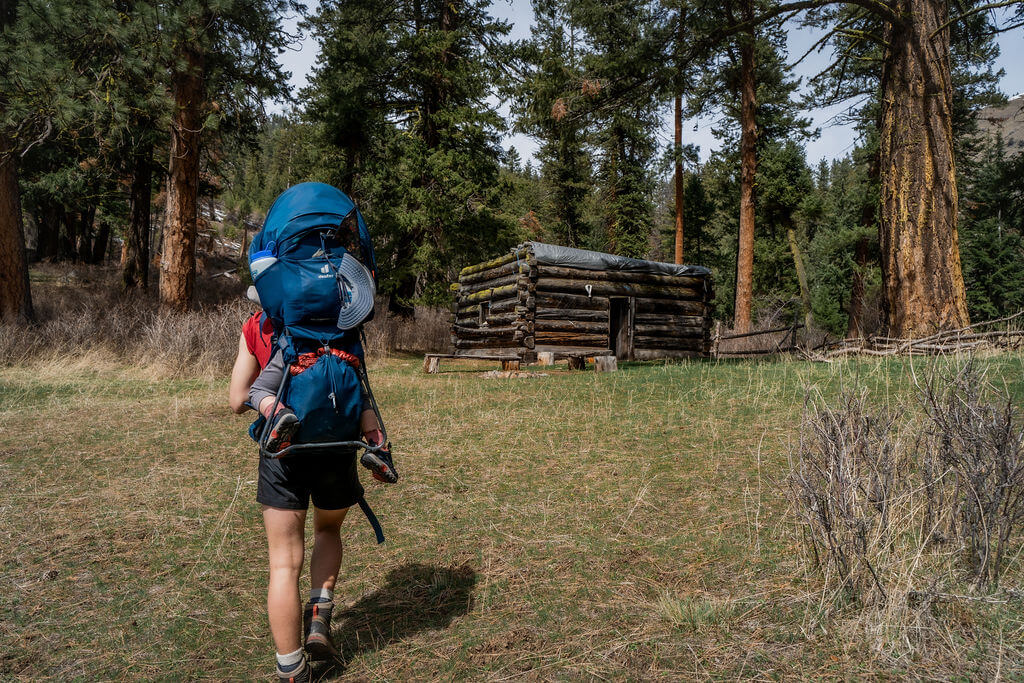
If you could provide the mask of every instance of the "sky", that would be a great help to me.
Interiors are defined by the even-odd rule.
[[[819,137],[806,143],[808,164],[815,164],[822,159],[831,160],[848,155],[857,143],[856,134],[851,127],[836,125],[833,120],[848,104],[808,111],[814,127],[822,129]],[[995,65],[1005,71],[999,87],[1008,96],[1024,93],[1024,70],[1020,66],[1024,61],[1024,28],[998,35],[1001,53]],[[290,83],[295,93],[307,84],[307,78],[315,64],[319,46],[315,39],[307,35],[291,50],[282,55],[282,62],[291,75]],[[493,16],[509,21],[512,27],[509,37],[515,40],[528,38],[533,17],[530,0],[494,0],[491,11]],[[711,133],[712,118],[686,121],[683,130],[684,144],[695,144],[699,147],[702,162],[720,145]],[[802,56],[821,34],[808,29],[801,29],[792,22],[788,27],[788,53],[791,62]],[[813,53],[797,66],[794,74],[805,82],[828,65],[829,53]],[[515,147],[524,160],[533,158],[538,146],[535,140],[523,135],[506,135],[502,142],[503,147]],[[659,142],[664,146],[672,143],[672,114],[667,106],[662,116],[664,124],[659,132]],[[295,31],[298,17],[292,17],[285,22],[289,30]],[[283,111],[282,105],[270,104],[267,111]],[[507,116],[509,106],[498,103],[499,111]],[[311,11],[317,6],[315,1],[309,3]]]

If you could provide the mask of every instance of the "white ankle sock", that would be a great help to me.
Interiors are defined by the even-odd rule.
[[[316,602],[333,602],[333,591],[325,588],[321,588],[319,589],[311,589],[309,596],[309,600],[311,603]]]
[[[286,654],[275,653],[278,666],[282,671],[290,671],[298,667],[304,659],[304,650],[300,647],[299,649],[293,652]]]

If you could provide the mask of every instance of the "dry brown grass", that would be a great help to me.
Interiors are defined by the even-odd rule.
[[[51,366],[55,361],[79,363],[85,357],[94,362],[118,363],[147,368],[151,375],[168,377],[216,377],[228,372],[234,360],[241,324],[256,308],[244,298],[242,282],[223,277],[199,277],[196,288],[203,305],[187,313],[161,312],[154,293],[124,294],[118,286],[118,268],[64,264],[41,264],[33,268],[32,286],[37,322],[27,326],[0,324],[0,366]],[[386,358],[390,353],[443,351],[448,347],[449,329],[448,314],[445,309],[418,307],[413,318],[394,318],[387,314],[387,299],[378,300],[377,317],[366,326],[367,352],[372,358]]]
[[[379,357],[393,352],[430,353],[447,352],[450,347],[450,313],[446,308],[417,306],[413,316],[405,317],[387,315],[387,300],[382,298],[377,302],[375,319],[366,326],[368,351]]]

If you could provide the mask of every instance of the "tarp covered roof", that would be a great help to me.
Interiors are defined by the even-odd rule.
[[[515,249],[529,248],[533,253],[540,264],[596,270],[603,270],[681,276],[685,275],[698,276],[710,275],[710,270],[702,266],[686,265],[678,265],[632,258],[592,251],[537,242],[526,242]]]

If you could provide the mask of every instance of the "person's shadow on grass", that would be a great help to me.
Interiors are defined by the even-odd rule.
[[[316,680],[342,675],[350,661],[363,652],[381,650],[389,644],[422,631],[447,627],[455,617],[466,613],[472,608],[473,592],[478,573],[469,566],[444,567],[419,563],[410,563],[390,570],[384,578],[384,584],[349,607],[334,613],[332,631],[335,642],[340,651],[340,657],[315,671]]]

